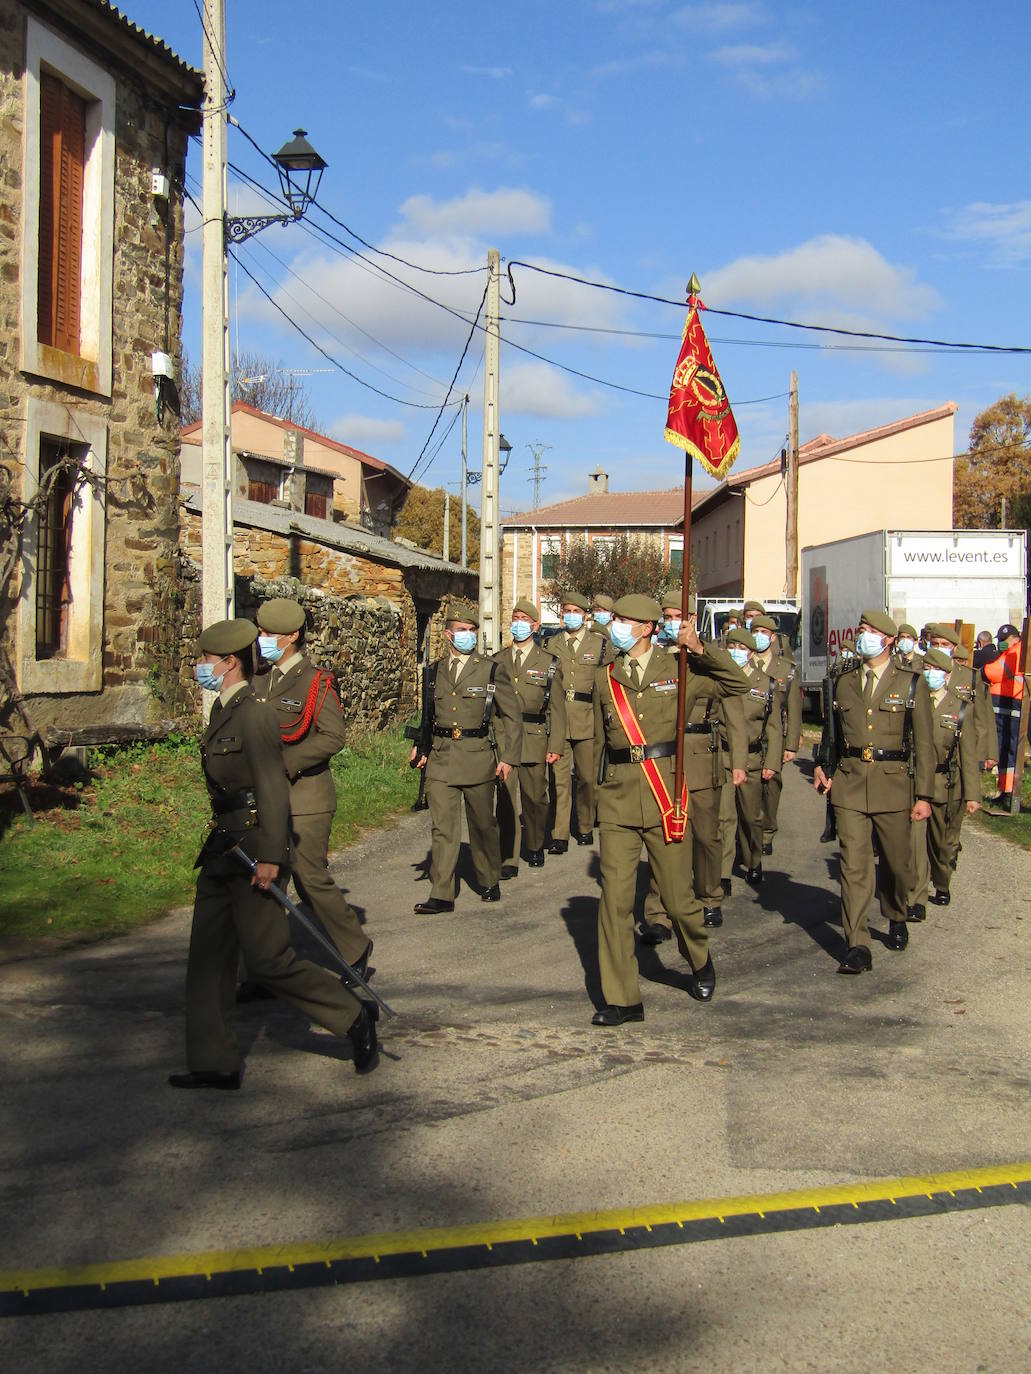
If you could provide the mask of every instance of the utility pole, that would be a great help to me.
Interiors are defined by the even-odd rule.
[[[1004,530],[1006,529],[1006,520],[1007,504],[1006,497],[1002,495],[1001,502],[1001,515],[1000,528]]]
[[[232,492],[232,455],[229,424],[228,377],[229,362],[228,281],[225,239],[225,209],[227,180],[226,95],[223,73],[225,62],[225,0],[204,0],[206,27],[204,39],[205,96],[203,111],[202,348],[202,622],[204,627],[234,615]]]
[[[442,556],[445,561],[450,561],[450,493],[445,487],[444,498],[443,539],[443,545]]]
[[[790,375],[789,406],[789,432],[786,473],[786,570],[785,595],[790,598],[798,595],[798,485],[799,439],[798,384],[797,372],[792,371]]]
[[[488,250],[488,275],[485,326],[484,394],[480,530],[480,570],[479,603],[483,651],[489,655],[500,648],[499,627],[498,500],[499,496],[499,363],[500,257],[497,248]]]
[[[465,393],[462,403],[461,486],[461,566],[465,571],[468,566],[467,535],[467,481],[468,477],[467,460],[467,420],[469,396]]]
[[[541,461],[543,453],[550,450],[553,446],[539,443],[527,445],[534,457],[534,462],[530,478],[528,480],[533,484],[533,509],[538,509],[540,505],[541,487],[547,468]]]

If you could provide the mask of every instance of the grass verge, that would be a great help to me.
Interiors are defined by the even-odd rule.
[[[209,812],[195,740],[178,737],[159,743],[91,751],[88,778],[65,786],[33,785],[29,792],[36,823],[23,817],[16,794],[4,795],[0,818],[0,938],[7,940],[98,938],[122,934],[190,900],[194,889],[193,862],[207,832]],[[330,844],[336,849],[412,805],[418,781],[406,765],[410,747],[399,730],[359,736],[331,764],[339,802]]]

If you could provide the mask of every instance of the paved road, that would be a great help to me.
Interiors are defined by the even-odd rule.
[[[873,974],[847,980],[834,974],[841,945],[833,848],[817,843],[823,808],[796,767],[787,777],[782,834],[758,897],[739,880],[714,944],[719,980],[715,1002],[703,1008],[682,991],[683,966],[669,944],[642,953],[646,1023],[609,1032],[591,1028],[598,851],[578,849],[506,884],[496,907],[463,890],[455,915],[415,918],[429,822],[413,816],[342,855],[337,870],[376,936],[377,987],[403,1014],[384,1031],[382,1069],[360,1080],[339,1045],[278,1006],[249,1008],[239,1018],[248,1071],[240,1094],[174,1094],[164,1080],[182,1061],[182,984],[189,913],[179,912],[128,939],[0,968],[0,1044],[5,1104],[0,1150],[3,1268],[80,1263],[790,1189],[1031,1159],[1027,930],[1031,924],[1031,856],[969,827],[950,908],[933,912],[900,956],[875,943]],[[1026,1208],[1019,1205],[934,1218],[712,1242],[660,1250],[304,1292],[15,1320],[1,1327],[7,1367],[46,1370],[315,1370],[346,1361],[366,1370],[867,1370],[1004,1371],[1028,1368],[1027,1277],[1031,1239]]]

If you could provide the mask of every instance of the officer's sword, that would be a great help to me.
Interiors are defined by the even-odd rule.
[[[333,944],[327,940],[300,908],[288,898],[281,888],[270,882],[267,890],[319,943],[343,969],[350,982],[359,987],[385,1011],[388,1016],[394,1017],[398,1014],[375,992],[371,988],[368,983],[342,956]],[[256,872],[257,863],[238,845],[234,845],[230,852],[240,859],[252,875]]]

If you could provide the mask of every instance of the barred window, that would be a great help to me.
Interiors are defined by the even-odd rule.
[[[68,613],[71,604],[70,561],[76,471],[84,456],[83,447],[45,436],[40,439],[39,473],[39,489],[46,492],[46,499],[38,517],[36,584],[36,640],[35,651],[37,660],[62,656],[67,650]]]

